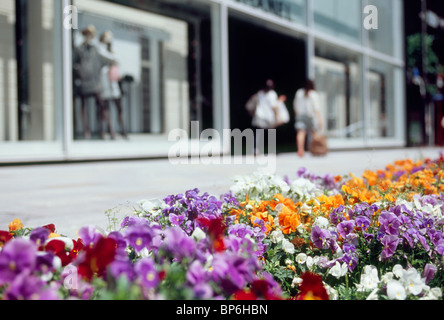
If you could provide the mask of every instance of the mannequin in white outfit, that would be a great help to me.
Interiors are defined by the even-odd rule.
[[[119,77],[121,76],[115,74],[116,69],[112,68],[117,68],[117,64],[109,66],[105,66],[101,71],[101,78],[102,86],[101,99],[103,100],[105,107],[106,116],[109,117],[109,112],[112,101],[116,105],[118,113],[118,118],[123,137],[127,139],[127,134],[125,128],[122,113],[122,103],[121,99],[122,95],[121,90],[119,84]],[[116,57],[112,49],[112,45],[113,35],[110,31],[105,31],[100,37],[100,42],[105,55],[111,58],[116,61]]]

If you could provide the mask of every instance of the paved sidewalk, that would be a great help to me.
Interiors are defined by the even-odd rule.
[[[104,228],[108,225],[105,211],[114,208],[119,218],[131,212],[131,205],[140,200],[158,198],[162,199],[167,195],[181,193],[193,188],[218,196],[228,191],[236,175],[247,175],[265,167],[256,159],[253,164],[247,164],[245,157],[240,164],[171,164],[168,159],[158,160],[148,160],[80,163],[0,167],[0,230],[6,230],[9,222],[16,218],[20,218],[26,226],[33,227],[54,223],[58,232],[74,238],[77,230],[82,226],[93,225]],[[315,157],[308,155],[301,160],[295,153],[279,154],[276,158],[276,174],[293,178],[299,168],[304,167],[317,174],[344,174],[353,173],[360,176],[366,168],[372,170],[381,169],[396,160],[410,158],[414,160],[437,157],[442,148],[410,148],[406,149],[374,150],[331,152],[325,157]]]

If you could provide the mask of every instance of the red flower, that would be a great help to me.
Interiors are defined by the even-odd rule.
[[[239,290],[233,294],[235,295],[233,296],[234,300],[257,300],[258,298],[252,291],[248,290]]]
[[[306,272],[301,275],[302,281],[300,288],[300,293],[293,300],[329,300],[328,293],[323,285],[321,276],[314,274],[310,272]]]
[[[81,239],[76,240],[78,241],[74,240],[73,241],[73,248],[69,254],[72,260],[75,260],[77,257],[80,251],[83,249],[84,245]]]
[[[81,276],[90,281],[95,274],[100,277],[104,275],[107,267],[110,263],[114,261],[116,250],[117,245],[115,239],[101,237],[93,247],[84,247],[82,251],[79,256],[80,262],[78,266],[78,271]]]
[[[48,242],[45,246],[45,251],[49,251],[52,252],[61,259],[62,265],[63,267],[71,263],[72,259],[70,256],[70,252],[65,248],[66,245],[64,241],[58,240],[55,239]]]
[[[51,233],[55,233],[55,231],[56,229],[54,224],[49,224],[42,227],[48,229]]]
[[[77,241],[72,239],[73,245],[73,249],[70,251],[66,249],[66,242],[56,239],[49,241],[44,247],[44,251],[50,251],[52,252],[61,259],[62,265],[63,267],[67,265],[76,259],[83,246],[81,239]]]
[[[269,289],[269,283],[265,280],[256,280],[251,283],[251,290],[239,290],[233,295],[234,300],[256,300],[260,299],[271,300],[280,300],[281,298],[272,293]]]
[[[226,250],[224,239],[225,231],[227,227],[223,219],[224,218],[207,219],[209,218],[199,218],[195,220],[201,225],[207,228],[210,239],[212,240],[213,248],[216,252],[222,252]]]
[[[13,236],[8,232],[10,231],[0,231],[0,247],[3,247],[5,243],[6,243],[10,240],[11,240]]]

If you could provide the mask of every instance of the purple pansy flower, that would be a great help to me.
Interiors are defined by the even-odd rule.
[[[384,260],[390,259],[396,250],[400,240],[397,236],[391,235],[385,235],[381,240],[382,246],[383,244],[383,249],[381,255],[381,259]]]
[[[25,272],[31,272],[34,268],[36,264],[36,258],[37,248],[34,243],[22,238],[16,238],[6,243],[1,252],[0,253],[0,285],[10,282],[19,274]]]
[[[146,288],[153,288],[157,286],[160,280],[159,277],[158,273],[156,269],[154,261],[150,258],[144,258],[138,261],[137,261],[135,265],[135,269],[136,273],[140,280],[142,285]]]
[[[83,244],[87,247],[93,247],[99,240],[102,236],[101,234],[97,232],[96,228],[91,226],[85,226],[87,227],[82,227],[78,232],[79,238],[81,238],[83,242]]]
[[[146,225],[133,225],[127,229],[125,233],[125,237],[129,245],[133,247],[138,253],[145,248],[149,248],[151,244],[153,237],[150,227]]]
[[[346,238],[348,234],[349,234],[352,232],[355,225],[355,224],[354,220],[347,220],[349,221],[344,221],[339,223],[337,226],[337,230],[340,235],[344,238]]]
[[[428,263],[424,268],[422,277],[425,279],[425,283],[428,284],[433,278],[437,270],[437,268],[432,264]]]
[[[31,231],[30,236],[29,236],[32,241],[38,246],[39,246],[45,243],[45,242],[48,238],[50,234],[50,230],[46,228],[40,227],[38,227]]]
[[[56,290],[49,288],[45,288],[44,283],[41,279],[35,276],[30,275],[26,273],[23,273],[16,276],[6,290],[5,289],[4,298],[7,300],[59,300],[60,298]]]
[[[170,214],[168,218],[171,223],[176,226],[180,226],[183,222],[185,219],[185,215],[181,214],[178,215],[173,213],[171,214]]]
[[[311,239],[317,248],[321,249],[325,249],[329,248],[330,244],[331,235],[329,231],[327,230],[322,229],[318,226],[317,225],[312,228],[311,233]]]
[[[355,219],[356,225],[356,226],[360,228],[364,231],[370,226],[371,222],[371,220],[366,216],[359,216]]]
[[[378,220],[380,223],[380,231],[385,233],[389,235],[393,235],[397,236],[399,232],[398,229],[401,223],[400,222],[395,214],[387,211],[383,211],[380,215]]]

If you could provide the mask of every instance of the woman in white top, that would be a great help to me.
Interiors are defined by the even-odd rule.
[[[298,154],[302,158],[305,153],[305,144],[307,133],[313,134],[318,130],[322,130],[322,118],[320,112],[319,101],[317,92],[315,90],[314,82],[311,80],[306,80],[306,84],[304,88],[299,89],[296,93],[293,104],[296,119],[295,128],[297,131],[296,141]]]
[[[257,93],[257,105],[253,116],[252,123],[253,128],[255,137],[254,140],[254,152],[256,155],[263,154],[264,150],[265,137],[264,136],[264,130],[260,131],[256,129],[270,129],[274,127],[276,120],[276,110],[278,102],[278,96],[274,88],[274,81],[270,79],[266,81],[266,86]]]

